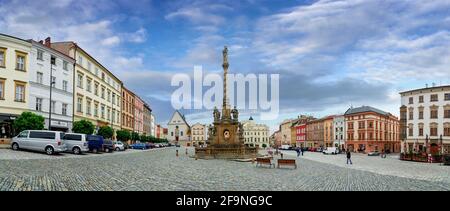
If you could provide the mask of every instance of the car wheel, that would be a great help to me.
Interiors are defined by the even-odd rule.
[[[105,148],[105,152],[108,153],[109,153],[109,148]]]
[[[115,148],[115,151],[120,151],[120,148],[116,147],[118,148]]]
[[[79,155],[81,151],[80,148],[76,147],[74,147],[72,151],[73,151],[73,154],[78,155]]]
[[[17,143],[13,143],[12,148],[15,152],[16,151],[19,150],[19,145]]]
[[[45,150],[47,155],[53,155],[54,154],[54,150],[53,147],[48,146],[48,148],[47,146]]]

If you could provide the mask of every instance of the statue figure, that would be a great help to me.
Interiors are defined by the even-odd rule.
[[[234,110],[233,108],[231,112],[233,116],[233,119],[237,121],[238,119],[239,112],[238,111],[236,107],[237,106],[234,106]]]
[[[243,135],[244,131],[243,124],[241,123],[239,123],[238,127],[239,131],[239,135]]]
[[[220,119],[220,113],[218,109],[217,108],[216,106],[214,109],[213,115],[214,117],[214,122],[218,122]]]
[[[213,127],[212,130],[212,135],[215,136],[217,131],[216,127]]]

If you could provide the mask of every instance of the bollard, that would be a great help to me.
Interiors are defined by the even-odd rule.
[[[178,150],[176,150],[176,157],[180,156],[179,155]]]
[[[188,155],[188,149],[186,147],[186,155]]]
[[[283,153],[281,153],[281,159],[283,159]]]
[[[195,160],[198,160],[198,156],[196,154],[195,156]]]
[[[252,158],[252,164],[254,164],[255,160],[255,158]]]

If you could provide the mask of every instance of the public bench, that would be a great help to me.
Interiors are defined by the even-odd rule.
[[[294,166],[296,170],[297,168],[296,160],[294,159],[278,159],[278,168],[280,168],[280,166]]]
[[[273,165],[270,158],[256,158],[256,162],[257,162],[256,166],[269,165],[270,169],[272,166],[272,164],[275,168],[274,163]]]

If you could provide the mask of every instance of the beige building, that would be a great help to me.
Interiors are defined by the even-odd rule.
[[[20,131],[14,131],[12,127],[12,123],[16,117],[23,112],[28,110],[29,82],[29,55],[31,51],[32,44],[24,40],[14,37],[2,34],[0,34],[0,144],[9,142],[10,138]]]
[[[182,115],[178,110],[176,111],[175,111],[172,117],[169,121],[167,125],[168,127],[168,133],[167,138],[170,143],[178,144],[181,145],[185,146],[189,146],[191,145],[190,136],[191,130],[190,132],[191,127],[190,126],[187,122],[184,115]]]
[[[270,134],[269,128],[267,125],[255,123],[252,117],[247,121],[242,122],[244,130],[244,144],[249,145],[247,146],[255,147],[257,146],[261,148],[269,147],[270,145]]]
[[[203,124],[197,123],[191,126],[191,142],[192,146],[199,146],[204,145],[207,139],[206,126]]]
[[[293,121],[292,119],[287,119],[289,120],[284,120],[280,125],[280,133],[281,145],[295,145],[295,138],[294,140],[294,144],[292,144],[292,129],[291,129]]]
[[[111,126],[116,131],[121,129],[121,110],[122,82],[93,57],[74,42],[60,42],[58,43],[52,43],[51,47],[72,57],[76,62],[74,70],[74,121],[84,120],[88,120],[95,124],[97,129],[102,126]]]

